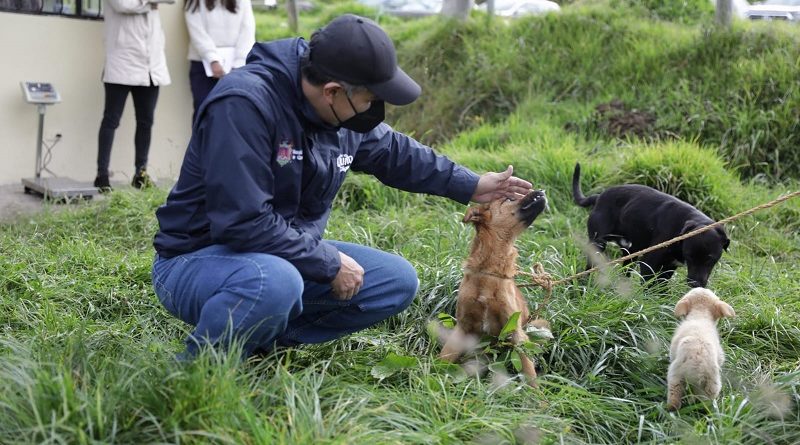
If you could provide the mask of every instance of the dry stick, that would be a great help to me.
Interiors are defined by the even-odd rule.
[[[632,259],[691,237],[712,229],[723,224],[727,223],[760,210],[771,207],[794,197],[800,195],[800,189],[778,198],[774,200],[697,229],[653,246],[605,263],[601,266],[596,266],[581,272],[559,280],[553,280],[551,275],[545,272],[543,266],[539,263],[535,263],[532,268],[533,273],[529,273],[520,271],[519,273],[530,278],[532,282],[525,284],[518,284],[520,288],[536,286],[544,288],[546,292],[545,297],[535,312],[529,317],[529,321],[538,317],[542,309],[547,305],[552,293],[552,288],[556,285],[565,283],[593,272],[603,267],[623,262]]]

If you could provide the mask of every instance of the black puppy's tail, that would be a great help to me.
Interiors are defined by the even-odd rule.
[[[576,162],[575,169],[573,175],[572,185],[573,197],[576,204],[582,207],[592,207],[596,202],[599,195],[594,195],[587,197],[584,196],[581,190],[580,183],[580,164]]]

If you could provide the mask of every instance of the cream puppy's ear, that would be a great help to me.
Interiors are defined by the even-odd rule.
[[[730,318],[735,317],[735,313],[733,308],[728,304],[722,301],[718,301],[716,304],[716,313],[717,319],[724,317],[728,317]]]
[[[677,317],[683,317],[687,315],[690,309],[690,303],[688,299],[682,298],[676,305],[674,311],[674,315]]]

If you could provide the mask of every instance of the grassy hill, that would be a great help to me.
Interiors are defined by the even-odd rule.
[[[153,213],[168,191],[115,191],[106,201],[0,224],[0,443],[450,444],[649,443],[791,444],[800,440],[800,197],[727,225],[732,244],[714,271],[709,286],[735,309],[738,317],[718,324],[726,355],[722,392],[717,402],[694,402],[675,414],[664,411],[667,347],[677,322],[671,310],[686,289],[684,268],[668,285],[648,289],[616,268],[583,282],[557,287],[543,314],[552,324],[554,336],[537,360],[544,367],[539,389],[528,388],[510,368],[489,370],[479,378],[435,361],[440,346],[428,326],[441,313],[454,313],[455,294],[473,230],[460,222],[466,207],[445,200],[390,190],[367,176],[351,175],[337,198],[326,236],[397,252],[416,265],[421,283],[417,300],[406,312],[375,327],[329,344],[306,346],[242,363],[223,354],[208,353],[191,365],[179,365],[173,359],[190,327],[171,317],[160,305],[150,286],[151,240],[157,228]],[[688,200],[713,217],[722,218],[800,188],[797,146],[799,30],[786,26],[738,24],[731,32],[716,32],[701,21],[661,21],[645,6],[621,8],[611,3],[568,6],[561,15],[489,24],[478,14],[466,25],[378,17],[397,39],[402,64],[423,84],[425,95],[416,105],[392,110],[389,121],[477,171],[498,170],[512,162],[516,173],[548,191],[551,207],[518,242],[522,268],[539,261],[557,278],[582,270],[587,211],[572,204],[568,186],[575,161],[583,163],[583,189],[587,192],[624,182],[643,182]],[[322,4],[301,21],[303,35],[342,11],[372,12],[353,4]],[[277,12],[258,15],[260,38],[289,36]],[[541,290],[525,288],[533,308],[542,300]]]

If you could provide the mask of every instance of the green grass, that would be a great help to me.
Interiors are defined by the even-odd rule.
[[[0,269],[0,312],[4,329],[0,343],[0,435],[6,443],[166,443],[538,443],[634,443],[638,442],[735,443],[792,443],[800,440],[798,397],[800,370],[800,273],[794,265],[800,257],[797,231],[787,230],[773,209],[728,227],[733,244],[713,274],[711,287],[737,310],[737,318],[719,324],[727,358],[723,392],[717,403],[691,403],[675,416],[663,410],[668,342],[676,324],[671,307],[684,290],[683,274],[667,286],[648,291],[616,270],[582,284],[559,287],[543,315],[552,322],[555,338],[538,358],[545,370],[539,391],[530,389],[513,375],[471,377],[440,366],[434,358],[440,346],[426,334],[426,324],[442,312],[453,313],[454,299],[472,230],[459,222],[465,207],[436,198],[392,192],[366,176],[353,176],[339,197],[329,228],[329,237],[362,243],[402,254],[416,266],[422,283],[418,298],[409,310],[376,327],[329,344],[304,347],[245,364],[227,356],[207,355],[188,367],[171,361],[189,328],[163,311],[149,286],[150,239],[156,227],[153,213],[166,191],[115,192],[105,201],[2,225]],[[508,135],[508,143],[482,158],[477,148],[488,135],[486,127],[463,135],[442,150],[479,170],[503,165],[503,159],[519,159],[518,170],[547,190],[553,205],[518,242],[523,267],[539,261],[557,277],[582,269],[585,211],[568,202],[568,177],[576,158],[587,166],[585,190],[650,167],[668,168],[651,151],[683,159],[686,145],[631,146],[628,153],[597,153],[562,130],[538,123],[526,138],[514,129],[521,117],[513,116],[496,133]],[[784,191],[730,178],[714,156],[697,149],[697,157],[676,164],[675,173],[686,163],[700,163],[706,175],[681,182],[687,193],[706,193],[735,211]],[[417,359],[414,365],[383,376],[372,371],[389,353]],[[524,290],[533,305],[543,296],[537,289]],[[788,201],[784,208],[798,210],[800,203]]]
[[[662,0],[605,0],[576,2],[555,15],[527,17],[509,22],[497,19],[489,24],[482,13],[473,13],[473,20],[463,24],[443,21],[433,17],[416,20],[400,20],[349,1],[321,3],[315,11],[301,15],[298,34],[308,39],[312,32],[340,13],[353,12],[377,19],[395,40],[401,65],[420,83],[425,93],[416,103],[405,107],[389,107],[387,113],[396,127],[433,143],[443,143],[464,130],[501,122],[533,96],[554,104],[572,99],[589,108],[616,98],[634,108],[650,112],[656,119],[651,137],[661,140],[691,141],[721,153],[727,167],[743,177],[765,177],[775,181],[800,177],[800,116],[797,105],[800,101],[800,30],[790,24],[736,22],[731,31],[713,28],[713,9],[707,0],[676,1]],[[258,14],[258,40],[267,40],[292,36],[281,10]],[[575,115],[570,123],[577,133],[600,136],[590,111]]]
[[[416,104],[396,110],[393,115],[398,127],[412,130],[434,141],[446,141],[463,130],[489,123],[502,122],[509,113],[523,107],[528,97],[535,96],[556,106],[566,100],[574,100],[590,107],[618,98],[633,108],[647,111],[657,118],[651,136],[660,140],[689,141],[712,147],[723,156],[728,167],[747,177],[762,175],[777,180],[799,176],[798,103],[800,68],[800,31],[793,27],[738,23],[731,32],[650,20],[628,8],[585,7],[565,10],[557,16],[524,18],[503,26],[487,27],[482,19],[459,25],[431,20],[400,47],[400,58],[414,77],[420,79],[425,94]],[[596,134],[590,113],[576,116],[572,126],[580,133]]]
[[[718,324],[726,356],[722,392],[717,402],[697,401],[672,414],[664,410],[667,347],[677,322],[671,308],[685,290],[685,268],[667,285],[648,289],[616,268],[582,282],[557,287],[542,315],[551,322],[555,337],[537,359],[544,368],[539,389],[531,389],[512,373],[489,371],[480,378],[434,360],[441,346],[429,333],[429,322],[443,312],[453,314],[462,263],[474,231],[460,222],[466,207],[445,200],[390,190],[367,176],[351,175],[338,195],[326,236],[400,253],[416,267],[422,287],[411,308],[377,326],[327,344],[306,346],[241,363],[235,353],[207,353],[191,365],[178,365],[173,359],[190,327],[171,317],[160,305],[149,282],[156,207],[163,202],[167,190],[117,191],[97,202],[0,223],[0,443],[441,444],[657,443],[800,444],[800,210],[800,198],[727,225],[732,244],[712,275],[710,287],[736,310],[737,317]],[[430,19],[410,22],[380,17],[402,37],[401,54],[419,74],[436,60],[425,48],[460,57],[473,71],[458,78],[455,61],[445,59],[442,72],[423,77],[427,97],[415,110],[424,125],[415,125],[406,114],[392,116],[420,136],[443,141],[436,149],[480,172],[514,164],[516,173],[547,190],[551,207],[518,242],[522,268],[539,261],[557,278],[583,269],[586,211],[572,204],[569,186],[575,161],[582,162],[585,193],[626,181],[643,182],[683,197],[718,219],[800,188],[797,180],[746,176],[731,160],[733,156],[701,132],[677,139],[621,140],[584,130],[596,103],[618,96],[626,85],[636,87],[625,98],[657,98],[668,85],[682,85],[689,91],[722,89],[708,82],[689,83],[648,71],[661,60],[683,60],[691,47],[705,69],[732,64],[700,53],[699,30],[665,22],[625,22],[628,12],[579,7],[550,22],[532,18],[486,32],[483,21],[447,30]],[[489,55],[508,59],[520,49],[502,48],[510,34],[543,53],[538,62],[496,63]],[[784,37],[778,37],[753,58],[754,81],[741,88],[760,88],[757,60],[781,66]],[[348,5],[322,4],[316,12],[300,20],[305,33]],[[283,37],[277,14],[260,15],[260,32]],[[737,129],[745,133],[764,130],[752,113],[743,113]],[[452,86],[480,91],[480,99],[465,113],[460,105],[476,99],[443,84],[449,72]],[[731,96],[714,96],[716,110],[741,112]],[[544,294],[528,287],[523,291],[535,309]],[[577,22],[590,28],[572,28],[573,39],[556,39]],[[511,71],[505,82],[487,80],[489,75]],[[613,43],[605,60],[595,54]],[[671,38],[654,41],[657,32],[668,32]],[[611,56],[639,50],[622,61]],[[790,162],[781,166],[787,171],[800,167]],[[597,43],[583,37],[596,31]]]

